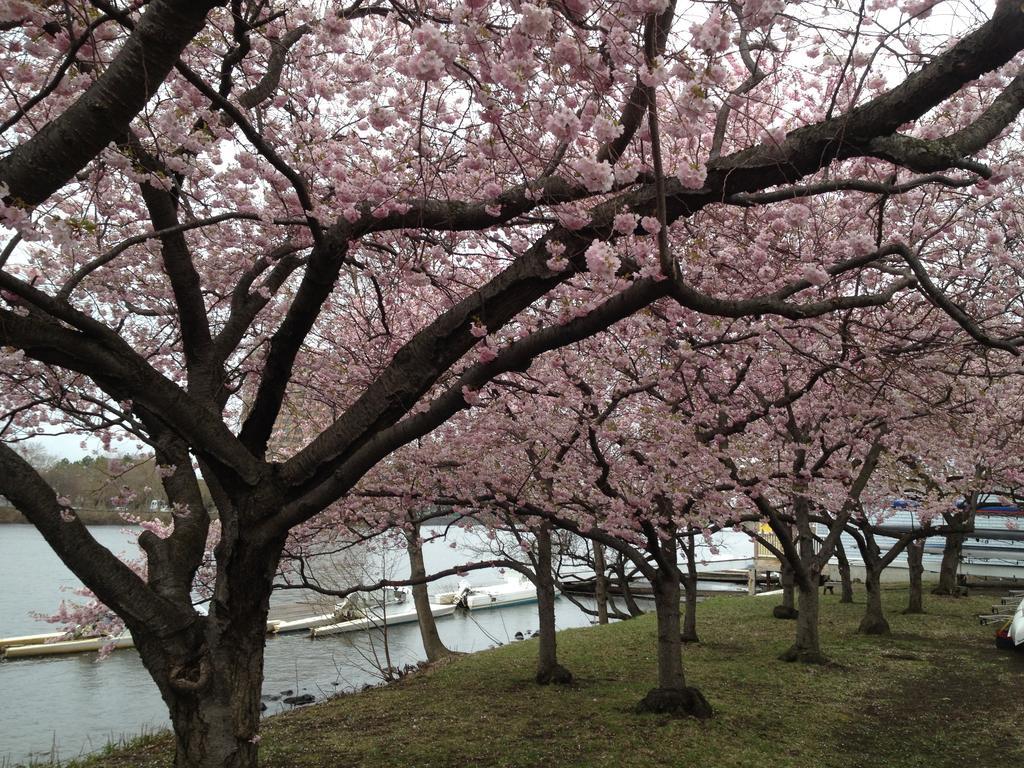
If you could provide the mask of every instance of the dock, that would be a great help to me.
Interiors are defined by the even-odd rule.
[[[293,621],[312,616],[329,613],[334,609],[336,601],[332,599],[326,599],[322,601],[301,601],[272,605],[268,615],[268,623]]]
[[[777,576],[767,571],[758,573],[750,569],[724,569],[698,572],[698,596],[703,597],[733,593],[753,594],[774,587],[778,582]],[[571,594],[594,595],[596,586],[596,576],[580,576],[561,581],[562,590]],[[633,579],[628,581],[628,590],[634,597],[653,597],[653,589],[649,582],[643,579]],[[610,577],[606,582],[606,589],[610,595],[621,596],[625,591],[619,579]],[[699,586],[703,582],[723,585],[723,587],[709,588]],[[736,585],[736,589],[723,588],[725,585]]]

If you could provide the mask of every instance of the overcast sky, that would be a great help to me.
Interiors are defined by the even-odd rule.
[[[74,461],[87,456],[136,454],[140,452],[150,452],[141,444],[136,441],[123,440],[112,445],[112,451],[104,451],[102,441],[94,437],[74,435],[46,435],[30,439],[28,443],[44,450],[49,454],[59,458],[65,458]]]

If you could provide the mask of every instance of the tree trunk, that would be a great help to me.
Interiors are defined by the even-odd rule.
[[[207,646],[207,651],[193,666],[173,667],[160,690],[169,709],[175,741],[175,768],[255,768],[257,764],[259,711],[262,681],[265,623],[265,618],[259,626],[243,633],[236,630],[214,647]]]
[[[693,535],[687,535],[684,545],[687,562],[687,573],[683,581],[685,592],[685,604],[681,640],[685,643],[698,643],[699,639],[696,628],[697,580],[697,571],[695,559],[695,540]]]
[[[790,620],[796,619],[798,615],[797,609],[794,606],[794,586],[795,576],[793,568],[789,563],[782,561],[781,566],[780,581],[783,592],[782,599],[782,605],[776,606],[773,610],[773,614],[775,618]]]
[[[882,569],[880,562],[870,557],[865,557],[865,583],[867,594],[866,610],[858,629],[861,634],[888,635],[890,631],[889,624],[885,618],[882,603],[880,578]]]
[[[682,645],[680,627],[680,572],[673,564],[671,568],[658,570],[657,577],[652,584],[654,591],[658,629],[657,642],[658,687],[649,691],[638,707],[639,712],[671,713],[690,715],[704,720],[713,714],[710,706],[698,689],[686,687],[682,659]]]
[[[841,583],[841,594],[840,603],[853,603],[853,591],[850,564],[840,537],[836,542],[835,552],[837,559],[838,567]]]
[[[939,595],[959,595],[959,588],[957,582],[957,575],[963,543],[966,537],[964,533],[952,532],[945,537],[945,542],[937,586],[932,590],[932,594]]]
[[[821,651],[819,629],[819,596],[818,583],[819,571],[812,569],[805,583],[802,579],[798,584],[799,609],[795,616],[797,622],[795,643],[779,657],[782,661],[812,664],[822,664],[828,661]]]
[[[910,590],[908,606],[904,614],[924,614],[922,581],[923,571],[923,554],[924,542],[920,540],[911,542],[906,549],[909,569]]]
[[[428,663],[434,663],[453,655],[440,638],[434,618],[430,608],[428,589],[426,582],[412,585],[412,593],[417,614],[420,634]],[[420,535],[420,524],[414,523],[412,532],[407,535],[407,546],[410,565],[410,575],[412,580],[426,579],[426,571]]]
[[[595,541],[593,545],[595,578],[595,595],[598,624],[608,624],[608,587],[606,575],[606,564],[603,545]]]
[[[814,551],[814,538],[809,516],[809,504],[807,498],[801,494],[794,498],[794,511],[797,519],[798,535],[796,542],[799,559],[799,571],[790,563],[790,581],[796,581],[799,594],[799,608],[796,615],[797,625],[794,645],[779,657],[783,660],[811,664],[820,664],[828,662],[820,648],[819,625],[819,591],[821,572],[829,556],[828,552],[822,551],[819,558]]]
[[[156,683],[169,710],[175,742],[175,768],[256,768],[266,624],[272,580],[280,547],[258,551],[236,541],[232,548],[223,539],[217,551],[218,567],[217,581],[208,617],[199,617],[187,637],[154,637],[141,628],[132,628],[141,658]]]
[[[639,606],[633,596],[628,579],[625,572],[625,567],[621,559],[614,568],[622,591],[622,596],[629,614],[634,617],[643,615],[644,611]]]
[[[674,538],[663,541],[659,560],[663,565],[657,569],[651,586],[654,591],[654,607],[657,613],[657,687],[649,690],[637,707],[638,712],[666,713],[689,716],[704,720],[712,716],[711,706],[698,688],[686,688],[686,678],[683,672],[683,645],[679,627],[680,572],[676,562],[676,542]]]
[[[538,596],[539,634],[538,668],[535,680],[538,684],[545,685],[552,683],[561,684],[570,684],[573,680],[573,675],[569,671],[558,663],[556,648],[555,604],[554,578],[552,568],[552,547],[550,529],[547,525],[542,525],[535,530],[537,553],[536,587]]]
[[[670,574],[659,573],[659,578],[653,583],[657,616],[658,638],[657,654],[658,666],[658,687],[663,688],[681,689],[685,687],[685,676],[682,663],[682,652],[680,622],[680,584],[678,579],[673,579]]]

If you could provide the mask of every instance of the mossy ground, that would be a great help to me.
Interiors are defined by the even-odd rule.
[[[560,659],[578,677],[574,686],[539,687],[532,682],[537,641],[528,641],[458,659],[390,686],[342,697],[264,721],[261,748],[265,768],[509,766],[707,766],[711,768],[918,768],[1024,764],[1024,654],[995,650],[992,627],[980,627],[974,615],[987,611],[994,596],[977,592],[968,598],[926,597],[926,615],[902,616],[907,591],[893,588],[884,593],[892,637],[864,637],[854,633],[864,608],[862,593],[853,605],[839,604],[837,596],[823,596],[821,619],[823,649],[834,662],[823,667],[781,663],[776,657],[791,644],[794,623],[771,618],[777,598],[720,597],[700,604],[698,626],[702,642],[684,649],[688,683],[701,689],[717,713],[707,721],[636,714],[635,705],[655,683],[655,625],[652,616],[602,627],[564,631],[558,637]],[[75,764],[76,768],[162,768],[171,764],[169,739],[159,735]]]

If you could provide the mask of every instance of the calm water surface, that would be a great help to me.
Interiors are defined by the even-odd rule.
[[[0,701],[4,702],[0,722],[0,765],[36,760],[69,759],[127,736],[168,727],[166,708],[134,650],[116,651],[105,661],[96,663],[94,654],[0,662]],[[384,648],[380,633],[361,633],[311,641],[301,633],[267,638],[264,692],[270,714],[286,706],[279,701],[282,691],[308,692],[319,698],[379,681],[376,664],[383,666]],[[33,612],[54,612],[61,599],[75,597],[67,591],[80,585],[30,525],[1,525],[0,530],[0,584],[0,636],[52,631],[54,627],[32,616]],[[528,632],[537,628],[536,606],[524,605],[438,619],[439,633],[450,648],[470,652],[511,641],[516,631]],[[393,665],[401,666],[424,658],[417,625],[391,627],[387,645]],[[98,540],[116,553],[135,553],[134,532],[100,525],[91,529]],[[438,570],[470,559],[441,541],[426,546],[427,569]],[[588,624],[588,618],[567,600],[558,600],[557,623],[562,628]],[[471,583],[486,584],[500,580],[496,572],[480,571],[469,575]],[[274,603],[302,599],[296,592],[275,595]],[[432,592],[455,587],[455,578],[439,582]],[[389,573],[396,579],[404,576],[400,559]]]
[[[70,759],[120,739],[168,727],[166,708],[134,650],[121,650],[99,663],[93,654],[0,662],[0,766],[33,760]],[[384,649],[380,633],[357,633],[311,641],[301,633],[267,638],[264,691],[268,715],[287,707],[280,702],[282,692],[310,693],[319,698],[380,681],[375,667],[383,664]],[[33,617],[32,612],[53,612],[62,598],[73,598],[67,590],[80,586],[32,526],[0,524],[0,637],[53,630],[53,626]],[[442,640],[452,649],[471,652],[512,641],[516,632],[527,634],[538,627],[535,604],[453,615],[437,620]],[[392,664],[401,666],[424,658],[417,625],[392,626],[387,637]],[[449,545],[453,535],[458,545],[468,545],[465,532],[454,530],[449,539],[426,544],[425,555],[428,571],[435,571],[474,559]],[[135,553],[135,533],[110,526],[92,527],[96,539],[116,553]],[[556,620],[559,628],[587,625],[590,619],[564,597],[557,601]],[[470,573],[468,581],[481,586],[501,580],[494,570]],[[718,556],[745,555],[750,545],[737,540],[731,552],[728,544]],[[399,558],[389,574],[394,579],[408,575],[404,558]],[[431,586],[432,593],[456,586],[454,577]],[[297,593],[275,594],[274,603],[302,599]]]

